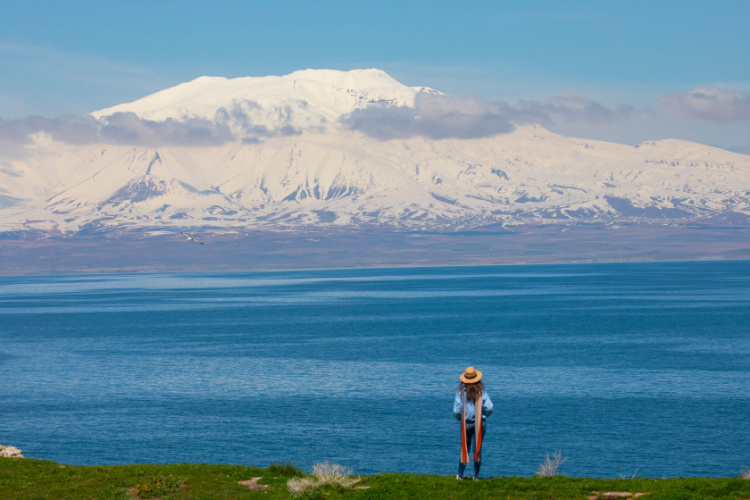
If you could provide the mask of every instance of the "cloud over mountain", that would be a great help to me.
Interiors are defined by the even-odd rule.
[[[70,144],[90,144],[95,143],[146,146],[214,146],[235,141],[256,142],[269,137],[298,135],[303,131],[294,125],[293,111],[281,109],[273,110],[275,126],[259,125],[256,119],[259,110],[270,113],[252,100],[217,109],[213,119],[191,116],[158,120],[143,118],[132,112],[117,112],[98,119],[90,115],[67,115],[51,118],[36,116],[6,121],[0,120],[0,147],[28,144],[35,134],[47,134],[54,140]],[[436,139],[454,138],[465,139],[486,137],[511,132],[517,124],[532,123],[550,124],[560,120],[585,120],[597,123],[627,118],[633,110],[624,106],[616,111],[578,95],[562,95],[543,102],[523,101],[515,108],[503,102],[483,100],[479,98],[459,99],[439,94],[421,93],[415,96],[414,106],[379,105],[358,109],[341,117],[339,121],[345,128],[360,131],[379,140],[420,136]],[[315,132],[324,131],[320,125],[315,125]],[[295,103],[304,108],[305,101]]]
[[[515,126],[528,123],[553,124],[559,121],[586,121],[594,123],[604,123],[628,119],[637,112],[633,106],[622,105],[614,109],[575,93],[562,94],[544,101],[521,101],[517,107],[498,101],[489,101],[474,97],[467,99],[459,99],[440,94],[423,93],[415,96],[414,106],[375,106],[356,110],[340,119],[341,123],[350,129],[363,132],[372,137],[382,140],[423,136],[432,139],[456,138],[465,139],[488,137],[513,131]]]
[[[724,91],[716,87],[700,86],[688,91],[677,92],[662,96],[655,96],[656,100],[664,110],[692,120],[719,123],[729,123],[750,120],[750,95],[737,91]]]
[[[403,106],[377,106],[359,109],[341,118],[341,123],[350,129],[361,131],[372,137],[382,140],[423,136],[433,139],[456,138],[464,139],[485,137],[512,131],[514,127],[510,119],[511,109],[503,103],[484,101],[478,98],[468,99],[455,99],[444,95],[418,94],[413,107]]]
[[[132,112],[118,112],[98,119],[90,115],[66,115],[52,118],[33,116],[7,121],[0,119],[0,148],[6,151],[30,143],[34,135],[45,134],[54,140],[68,144],[81,145],[97,143],[153,147],[168,146],[215,146],[235,141],[256,142],[265,137],[297,135],[301,132],[288,123],[276,129],[254,124],[251,117],[239,106],[228,108],[219,108],[213,120],[197,117],[169,118],[162,120],[143,119]],[[244,102],[245,107],[253,105]]]
[[[70,144],[79,145],[97,143],[148,146],[173,145],[218,145],[234,139],[226,124],[196,118],[179,121],[172,119],[154,121],[140,118],[133,113],[116,113],[101,121],[89,115],[67,115],[51,118],[32,116],[16,120],[4,121],[0,120],[0,144],[28,144],[35,134],[47,134],[54,140]]]
[[[600,103],[574,92],[561,94],[540,102],[535,101],[521,100],[518,107],[517,113],[530,121],[536,120],[544,124],[554,123],[558,121],[583,121],[596,124],[620,121],[629,119],[638,112],[635,107],[628,105],[620,105],[613,109],[607,107]]]

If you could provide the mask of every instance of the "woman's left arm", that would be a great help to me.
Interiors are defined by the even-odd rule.
[[[483,394],[483,406],[484,414],[489,417],[492,413],[493,409],[493,404],[489,396],[485,391]]]

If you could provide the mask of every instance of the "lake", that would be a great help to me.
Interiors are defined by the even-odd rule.
[[[404,472],[455,475],[460,445],[459,424],[450,413],[458,377],[469,364],[481,370],[494,406],[483,448],[482,476],[533,475],[546,455],[558,450],[568,459],[559,470],[573,476],[735,476],[750,463],[750,261],[721,261],[468,267],[366,269],[218,273],[0,277],[0,444],[20,447],[27,457],[77,464],[209,462],[265,465],[290,461],[309,471],[313,463],[329,460],[351,467],[355,473]]]

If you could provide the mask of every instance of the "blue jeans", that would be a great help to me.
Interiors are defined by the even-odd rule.
[[[474,448],[476,451],[476,445],[474,437],[475,435],[475,423],[466,423],[466,436],[467,448],[469,452],[469,456],[471,457],[472,443]],[[478,476],[481,464],[481,461],[474,460],[474,476]],[[459,463],[458,475],[463,477],[466,464]],[[483,439],[486,433],[487,425],[485,418],[482,421],[482,431]],[[481,452],[480,457],[481,459]]]

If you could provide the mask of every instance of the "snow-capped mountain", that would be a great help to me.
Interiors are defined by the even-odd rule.
[[[111,230],[142,228],[285,229],[316,226],[360,227],[371,226],[416,229],[455,229],[487,225],[599,220],[605,222],[657,220],[689,221],[734,214],[743,221],[750,212],[750,157],[680,140],[649,141],[632,146],[560,136],[534,124],[516,125],[511,131],[472,138],[430,138],[429,134],[413,133],[387,140],[348,125],[351,114],[374,109],[382,122],[428,119],[408,113],[423,96],[443,96],[433,89],[406,87],[379,70],[332,71],[306,70],[279,77],[225,79],[205,76],[132,102],[95,112],[92,119],[102,129],[97,140],[62,140],[52,133],[36,133],[22,151],[0,158],[0,229],[75,232],[94,226]]]
[[[141,118],[156,121],[174,120],[178,121],[205,120],[228,125],[231,130],[239,134],[256,132],[271,133],[285,130],[291,132],[320,131],[339,118],[356,110],[372,106],[413,106],[417,93],[440,93],[425,87],[405,87],[381,70],[370,69],[344,72],[329,70],[302,70],[283,76],[251,77],[230,79],[219,77],[202,77],[156,93],[131,103],[123,104],[91,113],[106,122],[108,116],[122,112],[132,112]]]

